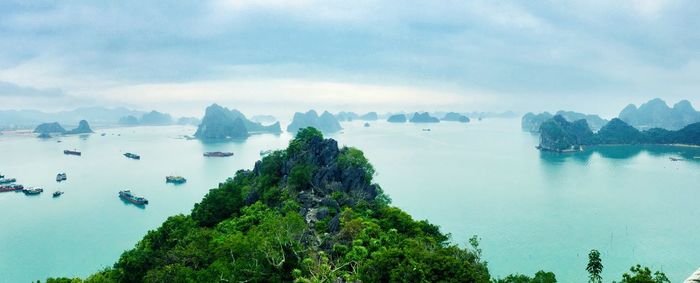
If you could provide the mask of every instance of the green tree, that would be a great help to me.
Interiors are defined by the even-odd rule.
[[[663,272],[657,271],[652,274],[652,271],[647,267],[642,267],[641,265],[637,265],[630,268],[630,273],[623,274],[623,278],[619,283],[670,283],[670,281],[667,277]]]
[[[600,252],[594,249],[589,252],[589,260],[588,264],[586,268],[589,274],[589,282],[594,283],[601,283],[602,281],[601,272],[602,274],[603,268],[602,261],[600,257]]]

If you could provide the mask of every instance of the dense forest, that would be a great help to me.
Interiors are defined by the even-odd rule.
[[[441,233],[438,227],[424,220],[417,221],[400,209],[390,205],[390,200],[372,180],[375,170],[360,150],[349,147],[339,148],[335,140],[325,139],[317,129],[306,128],[299,131],[286,150],[276,151],[257,162],[252,170],[241,170],[207,194],[193,209],[190,215],[171,216],[158,229],[151,231],[132,249],[124,252],[113,266],[83,279],[49,278],[46,282],[447,282],[548,283],[557,282],[554,273],[541,271],[531,276],[516,274],[501,278],[491,278],[477,237],[470,238],[470,247],[461,247],[452,243],[448,234]],[[669,282],[664,274],[635,265],[619,282],[632,283],[658,283]],[[590,277],[580,281],[601,282],[600,274],[603,268],[599,252],[592,250],[588,267]]]

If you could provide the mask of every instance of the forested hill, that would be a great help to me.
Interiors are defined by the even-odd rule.
[[[339,148],[335,140],[323,138],[321,132],[312,128],[303,128],[284,150],[276,151],[257,162],[252,170],[239,170],[234,176],[210,191],[193,209],[190,215],[171,216],[157,229],[149,232],[134,248],[123,253],[114,265],[85,279],[49,278],[46,283],[65,282],[454,282],[503,283],[555,283],[554,273],[541,271],[532,278],[524,275],[511,275],[502,279],[491,278],[476,237],[469,240],[471,248],[462,248],[450,242],[449,235],[441,233],[438,227],[425,221],[417,221],[400,209],[389,205],[389,199],[377,184],[371,183],[375,170],[360,150],[348,147]],[[654,281],[624,281],[620,282],[658,282]]]

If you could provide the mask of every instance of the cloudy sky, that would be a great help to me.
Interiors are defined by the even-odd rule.
[[[700,101],[700,2],[667,0],[571,1],[356,1],[267,0],[159,1],[5,1],[0,2],[0,108],[66,109],[86,105],[118,105],[146,109],[154,108],[184,114],[201,114],[203,106],[213,102],[255,113],[302,110],[310,108],[335,110],[397,110],[518,111],[567,109],[612,115],[629,103],[640,103],[657,96],[671,103],[687,98],[697,107]]]

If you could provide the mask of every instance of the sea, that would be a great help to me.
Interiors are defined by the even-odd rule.
[[[700,266],[700,148],[669,146],[616,146],[588,148],[584,152],[565,154],[548,153],[535,150],[539,136],[521,131],[519,119],[486,119],[469,123],[445,122],[434,124],[396,124],[372,120],[367,128],[362,121],[342,123],[344,131],[327,135],[341,144],[361,149],[377,171],[375,180],[392,199],[392,204],[408,212],[416,219],[426,219],[451,235],[453,244],[466,246],[470,237],[476,234],[492,277],[497,278],[516,273],[531,275],[540,270],[553,271],[560,282],[586,282],[588,251],[598,249],[602,256],[604,281],[618,280],[632,265],[641,264],[666,273],[673,282],[681,282]],[[97,128],[95,134],[40,139],[29,133],[6,133],[0,136],[0,174],[15,178],[23,185],[44,188],[45,192],[34,197],[14,192],[0,192],[0,282],[30,282],[51,277],[84,277],[114,264],[123,251],[131,248],[150,230],[155,229],[169,216],[189,213],[208,191],[241,169],[251,169],[263,150],[284,149],[292,137],[290,133],[253,135],[246,139],[221,142],[205,142],[184,138],[194,133],[195,128],[188,126]],[[148,205],[140,207],[121,200],[117,192],[127,189],[150,200]],[[235,155],[227,158],[205,158],[202,154],[209,151],[230,151]],[[183,185],[166,184],[167,175],[180,175],[188,179]],[[57,184],[55,176],[64,171],[69,179]],[[79,150],[83,156],[64,155],[63,150]],[[127,151],[141,155],[141,160],[125,158]],[[52,191],[65,191],[62,196],[53,199]]]

